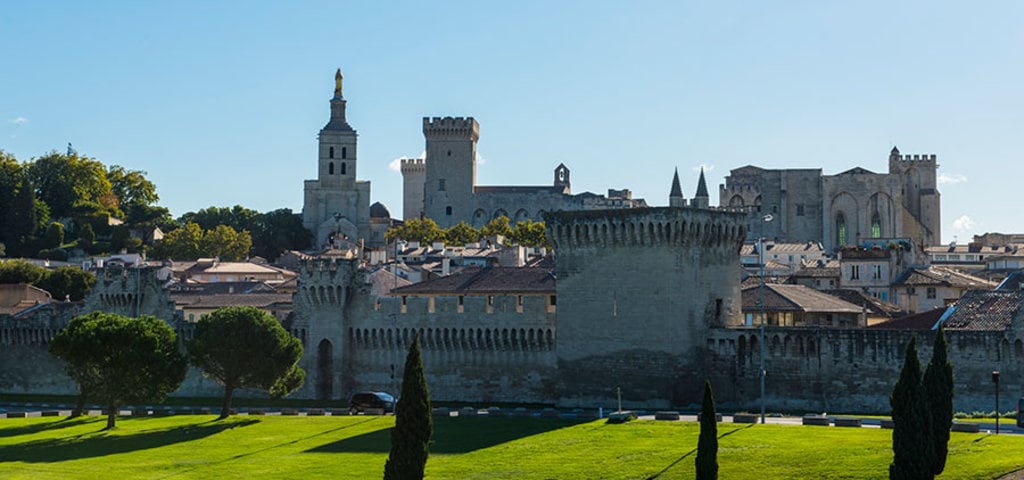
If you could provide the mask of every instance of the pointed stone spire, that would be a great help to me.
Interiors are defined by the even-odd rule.
[[[692,206],[698,208],[709,208],[709,195],[706,183],[703,166],[701,168],[696,193],[692,202]]]
[[[685,207],[685,200],[683,196],[678,174],[678,168],[676,168],[674,174],[671,186],[669,201],[669,205],[672,207]]]

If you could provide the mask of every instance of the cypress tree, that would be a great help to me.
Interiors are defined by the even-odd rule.
[[[695,463],[697,480],[716,480],[718,472],[717,453],[718,448],[717,435],[717,418],[710,381],[706,380],[701,412],[700,417],[700,430]]]
[[[921,380],[921,367],[916,346],[916,335],[907,344],[905,361],[898,381],[890,397],[894,427],[892,437],[892,448],[894,452],[894,458],[889,468],[889,480],[917,480],[935,478],[930,463],[932,459],[932,444],[930,432],[930,418],[924,390]]]
[[[401,394],[395,412],[396,417],[395,426],[391,432],[391,450],[385,465],[384,480],[409,480],[422,479],[429,452],[429,444],[432,433],[432,420],[429,393],[425,379],[417,335],[410,347],[405,364]]]
[[[932,439],[932,474],[939,475],[944,469],[948,453],[948,444],[953,414],[953,398],[954,390],[952,366],[948,359],[948,349],[944,331],[941,326],[936,333],[932,357],[923,377],[923,385],[929,406],[929,411]]]

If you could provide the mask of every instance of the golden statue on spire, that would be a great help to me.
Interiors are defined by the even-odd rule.
[[[336,96],[342,96],[342,86],[343,76],[339,68],[336,72],[335,79],[335,92],[334,92]]]

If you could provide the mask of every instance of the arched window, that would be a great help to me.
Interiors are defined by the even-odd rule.
[[[840,212],[836,217],[836,234],[837,246],[841,247],[846,246],[847,234],[847,226],[844,215]]]
[[[329,168],[328,168],[330,176],[331,175],[333,175],[335,170],[333,162],[329,162]]]
[[[347,159],[347,147],[342,147],[342,159]]]
[[[879,213],[875,212],[872,217],[871,224],[871,234],[872,238],[881,238],[881,227]]]
[[[329,158],[333,159],[334,157],[334,147],[329,147]]]
[[[341,175],[345,175],[346,173],[346,164],[347,163],[343,162],[339,165],[341,166],[340,171]]]

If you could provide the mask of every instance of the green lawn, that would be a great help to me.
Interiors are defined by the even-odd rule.
[[[102,416],[71,420],[51,417],[0,420],[0,478],[26,479],[125,478],[239,478],[366,479],[381,478],[394,417],[235,417],[223,422],[213,422],[213,415],[118,419],[119,430],[104,433]],[[432,479],[693,479],[693,464],[699,427],[696,423],[639,421],[619,425],[551,419],[487,418],[438,418],[426,476]],[[887,478],[891,430],[801,426],[721,424],[719,459],[722,479],[850,479]],[[1024,466],[1024,437],[953,433],[945,479],[991,479]]]

